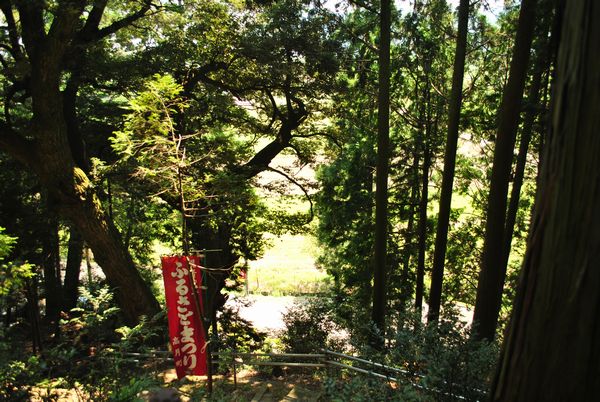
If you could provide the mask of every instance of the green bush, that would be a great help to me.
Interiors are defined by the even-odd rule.
[[[310,297],[297,302],[284,313],[283,318],[285,329],[281,337],[281,341],[284,347],[284,352],[299,353],[319,353],[323,349],[331,349],[340,350],[344,343],[340,337],[344,332],[335,320],[333,299],[323,297]]]
[[[382,379],[371,378],[355,373],[334,372],[336,375],[328,380],[326,388],[329,397],[336,401],[359,401],[376,400],[399,401],[448,401],[463,400],[472,401],[485,399],[493,373],[498,354],[497,344],[472,340],[469,327],[459,320],[456,313],[446,310],[445,316],[441,317],[438,325],[426,325],[422,323],[419,313],[411,312],[403,314],[390,324],[390,329],[384,341],[385,346],[383,350],[374,350],[365,338],[362,345],[354,344],[357,353],[366,359],[401,369],[404,373],[392,372],[386,373],[400,381],[392,386]],[[363,329],[355,328],[353,333],[368,333],[371,329],[366,323]]]
[[[218,313],[217,321],[219,338],[215,341],[217,349],[229,349],[236,350],[240,352],[253,352],[261,349],[266,338],[266,334],[256,330],[251,322],[241,317],[239,313],[240,306],[235,304],[231,306],[229,305],[224,306]]]
[[[458,319],[457,313],[447,310],[445,316],[440,318],[438,325],[423,325],[418,315],[407,314],[399,323],[394,337],[391,341],[390,354],[390,361],[407,369],[412,377],[411,381],[425,387],[428,394],[438,400],[455,400],[458,395],[468,400],[477,400],[482,399],[489,387],[498,354],[498,345],[484,341],[474,341],[470,335],[470,327]]]

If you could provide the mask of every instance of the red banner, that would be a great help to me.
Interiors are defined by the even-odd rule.
[[[187,375],[203,375],[207,374],[206,353],[206,345],[204,329],[201,317],[202,305],[201,289],[200,256],[169,256],[161,258],[168,314],[170,341],[173,353],[176,370],[179,379]],[[194,286],[192,286],[191,275],[194,275]],[[197,298],[194,297],[194,287],[197,292]]]

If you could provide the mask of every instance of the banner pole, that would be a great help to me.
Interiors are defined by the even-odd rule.
[[[205,324],[205,315],[200,303],[199,298],[198,287],[194,279],[193,270],[194,268],[190,265],[189,260],[186,254],[185,259],[190,277],[193,297],[194,303],[198,312],[203,331],[205,334],[207,366],[207,390],[210,396],[212,393],[213,384],[212,373],[212,366],[211,345],[211,341],[209,336],[209,332]],[[202,273],[200,269],[199,275],[202,279]],[[200,260],[203,264],[205,263],[201,260]]]
[[[213,387],[212,363],[211,343],[210,340],[207,345],[206,355],[207,357],[207,390],[209,395],[212,395]]]
[[[213,387],[213,378],[212,355],[212,342],[209,329],[210,323],[207,312],[212,310],[212,304],[210,303],[209,292],[209,282],[208,278],[205,278],[205,274],[201,269],[200,273],[202,281],[206,288],[205,297],[206,303],[204,304],[205,310],[201,312],[201,317],[203,325],[203,329],[205,332],[205,338],[207,341],[206,352],[207,374],[207,391],[209,395],[212,395]],[[206,259],[206,254],[200,254],[200,261],[202,262],[202,266],[207,266]]]

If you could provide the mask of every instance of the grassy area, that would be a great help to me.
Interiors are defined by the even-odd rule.
[[[328,274],[315,268],[315,259],[316,245],[314,239],[307,235],[291,235],[287,234],[280,237],[271,237],[272,246],[266,251],[263,258],[249,263],[248,279],[250,292],[268,295],[295,295],[320,292],[327,284],[329,280]]]

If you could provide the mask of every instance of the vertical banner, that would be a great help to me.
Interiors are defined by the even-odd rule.
[[[167,256],[161,258],[168,315],[170,342],[172,348],[177,375],[179,379],[187,375],[203,375],[207,374],[205,333],[201,317],[202,304],[200,262],[200,256]],[[190,272],[194,275],[194,286],[192,286]],[[196,299],[194,293],[194,287],[198,293]]]

